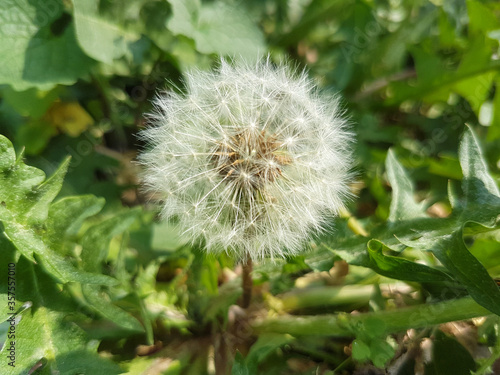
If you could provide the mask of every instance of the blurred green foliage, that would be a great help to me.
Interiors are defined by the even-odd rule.
[[[271,333],[254,336],[250,319],[284,313],[283,293],[287,292],[287,313],[312,315],[342,311],[375,311],[469,295],[493,313],[500,314],[499,291],[491,277],[500,277],[499,197],[500,135],[500,2],[471,0],[245,0],[71,0],[5,0],[0,3],[0,135],[0,260],[2,276],[11,261],[17,264],[18,355],[16,369],[6,365],[4,346],[0,360],[0,374],[50,374],[206,374],[234,360],[233,374],[338,374],[371,369],[369,362],[398,374],[413,374],[421,366],[430,374],[488,373],[487,368],[460,339],[433,327],[417,331],[417,339],[409,343],[399,336],[387,337],[375,326],[351,327],[352,338],[320,337],[301,338]],[[141,194],[134,157],[143,146],[136,136],[143,126],[156,90],[183,91],[183,77],[191,68],[212,69],[221,57],[255,59],[268,55],[273,62],[286,60],[309,73],[322,89],[340,94],[356,135],[357,183],[352,187],[358,197],[349,204],[349,212],[334,222],[336,230],[312,241],[311,249],[302,256],[274,264],[262,263],[254,268],[254,306],[247,314],[234,307],[241,293],[234,261],[224,256],[212,258],[184,242],[171,224],[158,222],[148,197]],[[321,296],[332,292],[336,285],[375,286],[370,298],[347,304],[334,297],[308,304],[293,303],[309,287]],[[473,332],[478,346],[498,348],[498,318],[490,317]],[[7,287],[4,275],[0,283],[0,344],[6,341]],[[421,338],[432,338],[431,358],[424,365],[417,344]]]

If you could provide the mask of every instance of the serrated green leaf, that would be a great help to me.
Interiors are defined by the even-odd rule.
[[[500,212],[500,201],[497,185],[489,174],[480,147],[472,130],[467,127],[460,144],[459,157],[464,177],[462,183],[463,197],[458,197],[454,193],[453,204],[454,211],[452,217],[437,221],[433,219],[410,223],[412,232],[398,235],[398,239],[406,245],[425,250],[431,250],[446,268],[450,271],[454,278],[463,284],[471,295],[478,303],[496,313],[500,315],[500,291],[482,264],[469,252],[463,241],[463,235],[464,227],[469,227],[469,234],[473,228],[475,232],[482,231],[488,226],[492,229]],[[482,225],[474,225],[475,222]]]
[[[490,175],[477,139],[472,129],[468,126],[461,140],[459,152],[459,158],[464,177],[462,185],[462,189],[465,195],[466,201],[463,209],[467,210],[468,206],[472,204],[482,204],[486,205],[491,204],[496,208],[500,208],[500,193],[495,181]],[[499,216],[500,209],[494,210]]]
[[[15,367],[9,366],[5,358],[10,347],[5,345],[0,353],[2,357],[0,364],[0,373],[7,375],[23,375],[28,373],[32,367],[40,361],[44,362],[43,371],[51,374],[72,375],[79,373],[102,375],[118,374],[122,372],[118,366],[107,360],[98,356],[96,352],[97,344],[89,345],[89,340],[84,331],[75,324],[65,319],[69,314],[74,313],[76,308],[66,294],[61,292],[57,287],[54,280],[24,259],[21,259],[17,265],[17,279],[24,281],[18,284],[16,293],[21,301],[29,301],[33,306],[14,318],[17,323],[15,329],[16,335],[15,339],[16,356]]]
[[[16,157],[14,149],[10,141],[4,136],[0,136],[0,168],[2,173],[8,172],[8,171],[14,164],[16,160]]]
[[[112,238],[124,232],[136,219],[139,213],[139,210],[130,210],[114,216],[89,228],[85,233],[81,241],[82,247],[82,258],[84,269],[90,272],[101,272],[102,264],[108,253],[109,244]],[[144,329],[138,320],[122,309],[113,304],[106,292],[102,290],[96,285],[82,285],[82,291],[86,301],[90,307],[106,318],[123,328],[134,331],[144,331]]]
[[[63,181],[69,166],[70,161],[70,157],[67,157],[61,164],[54,174],[31,191],[29,198],[33,203],[28,211],[25,215],[25,220],[28,225],[41,225],[48,217],[49,206],[58,194],[62,187]]]
[[[59,240],[61,235],[76,235],[82,224],[85,219],[96,214],[101,210],[105,203],[104,199],[89,195],[84,196],[66,197],[57,201],[50,206],[48,215],[47,226],[47,234],[54,246]]]
[[[63,3],[58,1],[52,2],[49,7],[44,0],[20,0],[13,2],[9,1],[0,3],[0,17],[2,24],[0,31],[0,63],[2,67],[0,71],[0,83],[9,84],[16,90],[24,90],[31,87],[37,87],[48,90],[57,84],[72,84],[80,77],[87,73],[91,64],[91,60],[85,56],[76,43],[72,23],[60,33],[54,33],[51,29],[51,24],[63,15]]]
[[[388,178],[389,181],[393,190],[389,219],[390,222],[395,222],[399,220],[406,220],[425,216],[425,211],[423,203],[416,203],[414,199],[414,193],[412,183],[408,177],[406,172],[396,158],[392,150],[389,150],[386,160],[386,166]]]
[[[500,213],[500,201],[498,187],[489,173],[477,140],[471,128],[467,127],[460,144],[459,157],[464,177],[462,183],[463,197],[454,198],[452,217],[439,220],[439,225],[435,220],[427,221],[420,221],[420,226],[413,222],[412,233],[398,236],[401,242],[407,245],[426,250],[431,250],[435,255],[452,274],[454,278],[463,284],[478,303],[496,313],[500,315],[500,291],[484,267],[468,250],[463,241],[463,231],[465,227],[472,229],[468,223],[474,222],[482,225],[474,225],[475,231],[483,231],[485,225],[492,229]],[[432,223],[432,228],[428,226]]]
[[[382,249],[400,251],[406,246],[425,251],[432,251],[449,272],[452,277],[463,285],[477,302],[493,312],[500,314],[500,291],[484,267],[469,251],[463,241],[464,231],[469,235],[492,230],[498,227],[497,220],[500,213],[500,199],[498,195],[498,187],[488,171],[479,145],[471,129],[467,128],[460,145],[459,157],[464,177],[462,184],[462,195],[450,185],[449,195],[453,208],[452,216],[444,218],[419,217],[391,222],[389,225],[385,223],[373,229],[371,233],[372,242],[369,238],[354,237],[333,241],[324,245],[351,264],[368,267],[383,275],[407,280],[424,281],[445,281],[445,274],[425,266],[397,257],[383,255]],[[388,162],[393,174],[391,184],[399,179],[404,181],[406,196],[407,205],[412,207],[411,185],[403,168],[393,160]],[[395,193],[400,200],[401,191],[396,189]],[[404,208],[403,203],[394,206]]]
[[[432,250],[435,255],[448,270],[453,274],[454,278],[463,284],[476,302],[487,308],[498,315],[500,315],[500,291],[498,287],[482,264],[471,254],[465,245],[462,238],[462,231],[441,237],[441,240],[436,242]]]
[[[0,282],[0,322],[3,322],[10,316],[7,314],[16,312],[22,303],[19,299],[18,296],[14,296],[9,299],[8,292],[8,279],[6,276],[4,282]],[[0,232],[0,247],[1,251],[0,262],[0,269],[4,270],[8,270],[12,267],[9,267],[9,263],[17,263],[19,255],[18,252],[16,255],[16,250],[12,243],[6,238],[4,234]],[[10,303],[9,305],[9,301],[14,302],[14,304]],[[15,298],[14,300],[11,298]]]
[[[22,161],[20,157],[15,161],[15,153],[11,143],[7,138],[0,136],[0,219],[5,235],[26,258],[34,262],[36,258],[52,275],[63,283],[72,282],[90,283],[112,285],[116,284],[116,280],[104,275],[94,274],[80,271],[68,260],[53,250],[50,246],[50,242],[47,236],[44,223],[48,216],[49,208],[52,201],[59,192],[69,163],[69,158],[64,161],[51,178],[45,180],[45,174],[39,169],[27,166]]]
[[[81,255],[84,267],[87,271],[93,271],[100,270],[101,266],[101,262],[105,260],[108,252],[109,243],[112,238],[124,232],[136,219],[139,213],[138,209],[125,211],[91,227],[85,232],[81,241],[82,249],[82,253]]]
[[[214,53],[222,55],[239,56],[250,58],[256,58],[265,51],[264,39],[261,32],[240,9],[231,7],[221,2],[203,4],[196,0],[168,0],[172,7],[173,15],[166,25],[175,34],[180,34],[192,38],[195,42],[198,51],[207,54]]]

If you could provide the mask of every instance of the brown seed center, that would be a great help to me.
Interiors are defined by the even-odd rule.
[[[232,136],[220,142],[216,150],[212,156],[212,160],[220,175],[230,179],[238,183],[243,187],[261,188],[268,182],[273,182],[276,178],[282,174],[282,169],[285,165],[289,165],[292,161],[286,149],[282,143],[277,140],[276,136],[268,133],[264,130],[260,131],[256,130],[243,130],[236,133]]]

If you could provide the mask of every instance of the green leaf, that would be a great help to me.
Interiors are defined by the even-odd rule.
[[[474,75],[471,78],[463,79],[458,82],[453,86],[452,90],[464,97],[469,103],[478,117],[481,106],[487,98],[487,96],[491,88],[494,78],[498,73],[495,71],[488,71],[487,73]]]
[[[442,237],[437,241],[432,250],[435,255],[448,270],[453,274],[454,278],[461,282],[467,289],[476,302],[487,308],[498,315],[500,315],[500,291],[498,287],[482,264],[469,252],[463,241],[461,232],[456,232]]]
[[[6,276],[2,282],[0,282],[0,322],[4,322],[9,317],[9,313],[15,313],[21,306],[23,301],[19,301],[19,295],[16,295],[15,301],[9,300],[15,304],[9,303],[8,288],[8,279]],[[11,242],[6,238],[4,234],[0,232],[0,247],[1,251],[0,262],[0,269],[4,270],[8,270],[12,267],[8,265],[12,263],[17,263],[19,255]]]
[[[447,336],[439,330],[437,330],[432,343],[432,358],[430,362],[425,365],[425,374],[434,375],[446,374],[467,375],[476,369],[476,364],[469,351],[453,338]]]
[[[48,5],[44,0],[20,0],[13,2],[1,2],[0,7],[0,17],[2,24],[0,31],[0,63],[2,67],[0,71],[0,83],[9,84],[16,90],[24,90],[31,87],[38,87],[46,90],[57,84],[73,84],[80,77],[86,74],[90,68],[91,60],[85,56],[76,43],[72,23],[60,32],[53,32],[51,25],[63,15],[63,2],[55,1]]]
[[[459,154],[459,158],[464,177],[462,185],[462,189],[465,195],[465,201],[461,208],[468,214],[475,214],[477,204],[484,205],[488,212],[497,216],[500,214],[500,193],[495,181],[491,176],[489,172],[476,136],[470,127],[467,127],[460,144]],[[484,223],[491,222],[492,217],[484,217],[480,215],[477,220],[485,219]],[[493,207],[488,207],[488,205],[493,205]]]
[[[100,287],[93,285],[82,285],[82,291],[86,301],[90,307],[104,317],[125,329],[138,332],[143,332],[144,328],[137,319],[124,310],[114,305],[110,299],[108,294],[98,288]]]
[[[488,138],[487,136],[488,141],[492,141],[500,139],[500,90],[496,90],[495,95],[493,101],[493,116],[491,124],[488,130]],[[500,77],[497,77],[495,81],[496,87],[500,87]]]
[[[173,251],[179,248],[187,242],[179,236],[179,230],[173,225],[167,221],[163,221],[159,223],[153,223],[152,228],[152,232],[151,247],[156,250]]]
[[[463,240],[464,233],[468,235],[485,232],[498,228],[497,220],[500,213],[500,199],[497,185],[489,173],[477,140],[472,130],[467,127],[460,144],[459,158],[464,177],[462,181],[462,195],[454,191],[451,183],[449,194],[453,209],[452,216],[444,218],[415,217],[411,215],[405,219],[382,224],[371,231],[372,240],[360,236],[336,240],[323,245],[351,264],[368,267],[385,276],[423,282],[434,281],[446,281],[448,275],[435,269],[399,257],[384,255],[382,251],[402,251],[405,246],[424,251],[431,251],[449,272],[449,275],[464,286],[477,303],[500,315],[500,290],[492,279],[483,265],[469,252]],[[394,159],[394,155],[389,152],[387,161],[389,178],[393,187],[396,202],[391,205],[391,216],[404,215],[404,207],[409,207],[414,213],[415,205],[411,184],[403,167]]]
[[[500,22],[496,16],[493,10],[486,4],[484,4],[479,1],[471,0],[467,0],[467,5],[469,20],[469,29],[471,33],[476,33],[485,32],[496,29],[500,28]]]
[[[163,2],[147,2],[141,10],[140,15],[143,27],[142,32],[146,35],[159,47],[165,51],[170,51],[174,42],[179,40],[174,35],[166,30],[167,19],[170,17],[171,11],[169,3],[161,1]]]
[[[168,0],[172,7],[173,16],[167,23],[168,28],[175,34],[181,34],[193,39],[199,52],[207,54],[214,53],[222,55],[239,56],[250,58],[255,58],[264,53],[266,48],[261,32],[239,8],[234,8],[221,2],[216,2],[204,4],[197,0]]]
[[[90,227],[85,233],[81,241],[82,249],[82,253],[81,255],[84,267],[87,271],[100,271],[102,265],[101,263],[106,259],[108,252],[109,244],[112,238],[122,233],[129,228],[131,224],[135,221],[139,214],[140,210],[138,208],[133,210],[128,210],[115,215],[110,218]]]
[[[312,0],[309,4],[300,21],[291,31],[278,37],[277,44],[278,44],[286,47],[301,40],[312,29],[330,17],[339,15],[340,14],[348,14],[355,4],[355,2],[351,1],[327,0]]]
[[[370,350],[371,354],[370,358],[375,366],[379,368],[384,368],[387,362],[394,357],[395,351],[393,347],[389,343],[384,340],[373,340],[370,345]]]
[[[383,255],[383,251],[391,250],[381,242],[377,240],[370,240],[367,246],[370,259],[369,267],[378,273],[382,275],[396,279],[421,282],[430,282],[451,281],[450,277],[446,274],[438,270],[422,264],[416,263],[400,257]]]
[[[82,258],[84,269],[90,272],[101,272],[102,264],[108,254],[109,244],[112,238],[126,231],[129,227],[136,219],[140,210],[130,210],[114,216],[104,221],[89,228],[85,233],[81,241],[82,247]],[[82,291],[86,301],[92,309],[121,327],[129,330],[141,332],[145,330],[137,319],[136,319],[124,310],[113,304],[108,294],[97,285],[82,285]]]
[[[68,314],[74,314],[76,307],[66,294],[60,290],[52,279],[26,260],[22,258],[17,265],[17,278],[23,282],[18,284],[16,294],[21,300],[30,302],[32,306],[16,317],[15,338],[16,358],[15,367],[9,366],[5,358],[9,349],[9,345],[4,345],[1,352],[0,373],[7,375],[25,375],[40,361],[43,363],[43,373],[57,373],[61,375],[73,375],[79,373],[102,375],[118,374],[122,372],[118,366],[109,361],[97,355],[97,342],[91,343],[83,330],[74,323],[67,319]]]
[[[47,146],[50,140],[58,133],[57,129],[44,119],[36,119],[30,121],[25,125],[20,128],[17,134],[17,141],[25,147],[26,154],[31,155],[36,155],[41,153]]]
[[[235,357],[233,365],[231,371],[231,375],[250,375],[254,373],[250,371],[242,355],[239,351],[237,351]]]
[[[386,166],[388,178],[393,190],[390,208],[389,222],[395,222],[401,220],[406,220],[426,216],[423,203],[416,203],[414,200],[414,193],[412,183],[408,177],[406,172],[396,158],[392,150],[389,150],[386,160]]]
[[[60,91],[58,88],[48,91],[41,91],[34,88],[23,91],[15,91],[9,86],[8,86],[2,90],[2,98],[20,114],[24,116],[29,116],[33,118],[39,118],[44,114],[58,97]]]
[[[105,203],[104,199],[96,197],[92,195],[83,195],[85,196],[66,197],[57,201],[50,206],[47,221],[47,235],[53,246],[61,243],[60,239],[61,235],[66,236],[72,236],[76,235],[82,224],[85,219],[98,213],[103,207]]]
[[[352,342],[352,357],[357,361],[365,361],[370,358],[371,352],[369,346],[361,340],[357,339]]]
[[[45,222],[48,217],[50,205],[59,192],[69,164],[69,159],[65,160],[58,169],[49,179],[45,180],[45,175],[41,170],[27,166],[22,162],[21,155],[16,162],[14,148],[7,138],[0,136],[0,219],[5,234],[21,254],[31,261],[38,259],[51,275],[64,283],[73,281],[74,282],[114,285],[116,281],[107,276],[83,272],[77,269],[73,264],[51,248],[50,241],[47,237]]]
[[[279,348],[291,342],[294,338],[290,335],[278,334],[270,333],[264,334],[259,335],[257,342],[253,344],[245,360],[250,371],[250,374],[257,374],[258,364],[264,361],[269,355],[273,353]]]
[[[110,64],[116,59],[121,57],[128,51],[128,44],[138,40],[140,36],[125,29],[120,25],[111,20],[105,19],[99,14],[99,0],[73,0],[74,10],[74,16],[76,32],[78,42],[87,55],[99,61]]]
[[[25,215],[25,221],[31,225],[39,225],[46,221],[48,216],[49,206],[56,197],[61,189],[70,161],[68,156],[61,164],[54,174],[42,183],[33,189],[29,197],[32,203]]]
[[[451,217],[446,219],[426,221],[420,221],[420,228],[416,222],[411,223],[413,233],[398,234],[398,239],[406,245],[424,250],[431,250],[434,254],[451,273],[455,279],[463,284],[471,295],[479,304],[500,315],[500,290],[481,263],[470,253],[463,241],[463,232],[474,233],[495,228],[495,224],[500,213],[500,200],[498,188],[489,173],[477,140],[471,128],[467,127],[460,144],[459,157],[464,177],[462,183],[463,197],[453,197],[453,213]]]
[[[431,102],[444,102],[448,99],[450,92],[458,93],[468,100],[473,110],[478,116],[480,107],[486,98],[498,70],[500,63],[492,58],[492,51],[495,47],[494,42],[483,36],[478,36],[469,41],[468,48],[462,59],[458,68],[453,71],[445,70],[443,66],[444,62],[440,64],[436,61],[435,54],[428,52],[420,52],[414,55],[418,62],[417,66],[422,71],[428,71],[423,75],[419,76],[416,82],[394,82],[390,84],[393,95],[387,99],[387,104],[394,105],[399,104],[407,100],[425,100]],[[438,71],[442,74],[436,75],[429,74],[428,70]]]

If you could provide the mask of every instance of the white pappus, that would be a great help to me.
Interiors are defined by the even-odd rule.
[[[162,218],[176,220],[183,234],[193,242],[201,242],[208,252],[226,251],[242,258],[249,256],[255,260],[267,257],[273,258],[296,254],[302,250],[309,233],[323,229],[331,216],[338,214],[349,194],[350,170],[352,162],[351,148],[352,138],[337,99],[319,92],[305,72],[297,72],[284,65],[274,66],[268,59],[254,64],[221,62],[219,68],[213,72],[192,71],[186,75],[186,94],[162,93],[155,99],[155,111],[150,116],[151,125],[141,135],[150,147],[138,156],[144,171],[142,177],[146,190],[161,201]]]

